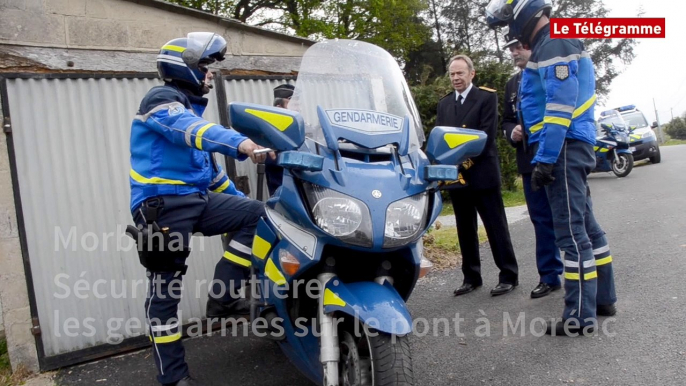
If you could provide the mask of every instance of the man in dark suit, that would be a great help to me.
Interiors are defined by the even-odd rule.
[[[536,242],[536,260],[540,281],[538,285],[531,293],[531,298],[540,298],[548,295],[552,292],[561,288],[560,276],[564,269],[559,250],[555,243],[555,239],[552,214],[548,199],[544,190],[533,191],[531,187],[531,178],[534,167],[531,163],[535,155],[533,147],[527,145],[527,140],[517,115],[517,107],[518,91],[522,73],[520,71],[507,82],[505,95],[503,119],[502,127],[505,133],[506,138],[516,150],[518,171],[522,176],[524,191],[530,219],[534,226]],[[520,42],[512,38],[506,33],[505,38],[507,42],[505,48],[509,49],[515,64],[521,71],[525,68],[532,51],[524,48]]]
[[[456,217],[459,242],[463,258],[462,269],[464,276],[464,283],[453,292],[457,296],[469,293],[482,285],[477,227],[477,212],[483,221],[496,265],[500,268],[499,283],[490,293],[494,296],[510,293],[518,284],[518,267],[511,242],[500,188],[501,184],[498,155],[496,146],[497,124],[497,96],[494,90],[483,87],[474,87],[472,82],[475,72],[471,59],[463,54],[452,57],[448,68],[451,82],[455,90],[440,100],[438,106],[436,126],[448,126],[481,130],[487,134],[488,138],[482,154],[464,162],[461,166],[464,183],[459,181],[445,186],[449,191]]]

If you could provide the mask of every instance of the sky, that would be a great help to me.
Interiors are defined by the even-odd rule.
[[[596,117],[602,110],[632,104],[644,113],[649,122],[655,121],[655,109],[653,105],[654,100],[660,124],[666,124],[673,117],[682,116],[686,110],[686,58],[679,59],[686,35],[686,1],[680,0],[602,0],[606,7],[610,12],[609,17],[635,17],[641,5],[645,13],[643,17],[656,17],[665,18],[665,39],[637,39],[638,43],[634,50],[635,58],[626,68],[619,61],[617,68],[623,68],[623,72],[612,81],[610,91],[603,106],[599,104],[596,108]]]

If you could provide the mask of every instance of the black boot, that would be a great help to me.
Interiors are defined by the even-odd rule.
[[[172,384],[167,384],[164,386],[203,386],[203,384],[194,379],[189,376],[186,377]]]
[[[249,317],[250,311],[250,305],[248,300],[244,299],[239,299],[229,303],[223,303],[210,297],[209,296],[206,308],[206,316],[208,319],[215,318],[224,318],[233,317],[237,319]]]
[[[597,315],[600,316],[612,316],[616,315],[617,310],[614,304],[610,304],[612,305],[597,305]]]
[[[592,325],[588,326],[581,326],[577,323],[571,323],[573,322],[566,323],[561,320],[556,320],[548,323],[546,331],[546,334],[554,336],[561,336],[576,337],[581,335],[585,335],[589,336],[593,335],[596,327]]]

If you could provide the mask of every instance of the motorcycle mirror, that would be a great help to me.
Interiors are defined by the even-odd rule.
[[[439,126],[434,128],[431,132],[426,147],[426,154],[431,162],[446,165],[456,165],[462,162],[468,158],[478,156],[483,151],[486,142],[487,136],[483,131],[468,129],[463,129],[452,127],[443,127]]]
[[[278,151],[296,150],[303,144],[305,137],[305,124],[300,113],[282,108],[249,103],[231,102],[228,107],[230,126],[251,139],[259,145]]]
[[[658,127],[657,121],[653,121],[652,125],[651,126],[652,129],[654,129]]]

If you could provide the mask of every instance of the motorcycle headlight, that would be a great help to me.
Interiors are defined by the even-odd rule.
[[[654,134],[653,133],[649,131],[649,132],[644,133],[642,136],[642,138],[649,138],[653,137]]]
[[[420,194],[402,199],[392,203],[388,206],[386,214],[384,240],[383,247],[388,248],[406,244],[414,240],[420,234],[428,209],[428,200],[426,192]]]
[[[373,246],[372,235],[372,223],[370,213],[366,204],[359,200],[333,190],[309,183],[304,183],[305,191],[316,225],[323,231],[328,234],[348,243],[365,247]]]

